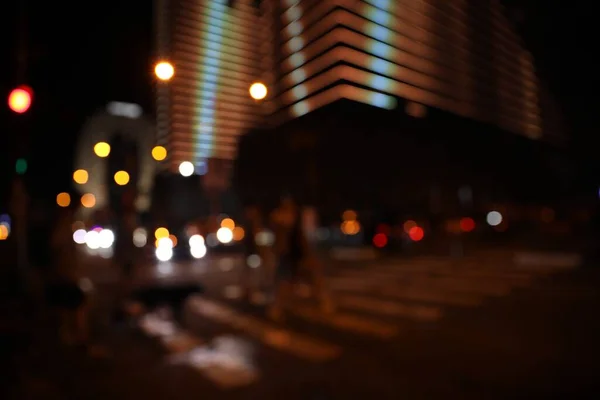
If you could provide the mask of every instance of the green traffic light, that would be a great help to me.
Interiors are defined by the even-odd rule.
[[[15,166],[16,172],[17,174],[22,175],[26,173],[28,166],[27,162],[25,159],[21,158],[19,159],[18,159]]]

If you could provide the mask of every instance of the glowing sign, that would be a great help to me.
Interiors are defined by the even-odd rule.
[[[107,105],[107,110],[111,115],[124,117],[134,119],[139,118],[143,113],[142,109],[139,105],[135,104],[119,102],[112,102]]]

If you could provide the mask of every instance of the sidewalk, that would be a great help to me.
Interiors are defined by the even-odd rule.
[[[1,302],[0,339],[2,384],[0,394],[1,399],[76,399],[139,398],[141,394],[129,393],[130,388],[143,388],[147,386],[150,391],[142,397],[157,398],[152,394],[160,389],[142,381],[161,382],[157,374],[163,362],[162,351],[159,346],[128,326],[114,324],[111,320],[116,291],[114,285],[98,287],[93,299],[90,326],[92,331],[93,343],[108,349],[109,357],[91,357],[83,348],[72,348],[62,345],[58,339],[56,318],[51,311],[37,304],[29,307],[25,299],[7,299]]]

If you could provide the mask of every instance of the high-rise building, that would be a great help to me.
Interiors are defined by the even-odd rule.
[[[251,128],[264,123],[275,124],[295,119],[343,98],[384,109],[405,108],[408,114],[422,116],[429,107],[497,126],[507,131],[533,138],[543,137],[544,131],[539,104],[538,83],[531,55],[524,47],[505,15],[498,0],[156,0],[158,56],[169,59],[175,66],[176,74],[171,82],[159,84],[157,91],[158,139],[170,149],[169,166],[174,170],[181,161],[193,161],[200,169],[208,159],[235,159],[238,138]],[[256,102],[249,97],[248,88],[254,81],[263,81],[270,90],[265,102]]]
[[[261,53],[261,45],[264,39],[261,35],[260,13],[251,0],[241,0],[231,4],[225,0],[157,0],[157,11],[158,54],[170,60],[176,70],[172,81],[157,86],[158,140],[169,149],[168,165],[174,170],[182,161],[191,161],[199,168],[206,168],[205,163],[210,159],[230,160],[235,158],[238,137],[246,131],[260,123],[261,109],[259,104],[249,97],[249,87],[255,81],[260,81],[268,68],[263,64],[266,51]]]

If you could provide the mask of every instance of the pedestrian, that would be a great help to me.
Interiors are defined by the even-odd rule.
[[[335,310],[335,306],[329,290],[326,284],[325,275],[325,268],[323,263],[319,257],[315,248],[314,242],[307,240],[304,231],[301,237],[304,244],[302,246],[304,252],[300,265],[303,275],[308,277],[309,281],[312,286],[311,292],[314,293],[318,301],[322,311],[327,314],[332,314]]]
[[[315,254],[311,251],[310,246],[303,228],[301,210],[292,198],[288,196],[283,198],[280,206],[272,212],[271,219],[275,234],[274,253],[277,258],[277,264],[275,274],[275,298],[268,311],[268,317],[276,321],[282,321],[285,309],[289,306],[294,290],[294,285],[302,272],[307,272],[311,278],[314,292],[316,292],[324,311],[333,312],[333,304],[325,289],[322,264],[318,260]]]
[[[241,273],[241,286],[244,292],[244,298],[250,301],[252,294],[252,271],[257,265],[253,262],[257,257],[260,261],[260,250],[256,240],[256,236],[260,231],[262,224],[260,212],[259,208],[253,204],[245,208],[245,223],[246,229],[243,240],[244,254],[244,261]],[[264,283],[261,279],[261,284]]]
[[[301,244],[299,235],[300,225],[301,224],[297,205],[291,197],[287,196],[282,198],[280,205],[273,211],[270,218],[275,238],[273,249],[274,254],[277,259],[275,275],[275,298],[268,311],[269,318],[276,321],[281,321],[283,318],[284,309],[288,307],[288,303],[293,295],[293,282],[297,275],[302,254]]]
[[[138,218],[135,206],[136,193],[134,189],[129,189],[122,196],[122,202],[119,206],[118,212],[113,213],[116,220],[117,230],[115,248],[115,260],[122,272],[122,279],[125,285],[124,292],[127,292],[133,278],[137,255],[137,249],[134,245],[133,238],[133,234],[138,224]]]

